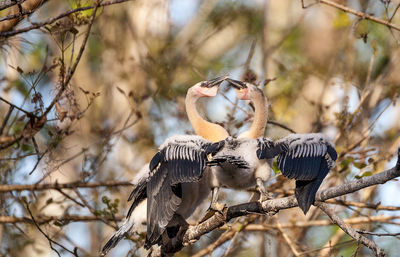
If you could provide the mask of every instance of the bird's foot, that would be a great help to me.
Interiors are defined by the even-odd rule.
[[[196,239],[192,239],[187,242],[182,244],[184,245],[182,246],[187,246],[195,243],[199,240]]]
[[[259,201],[261,203],[265,201],[273,199],[273,194],[269,192],[267,192],[263,191],[265,192],[260,192],[260,196]]]
[[[222,212],[226,205],[216,202],[216,203],[211,205],[208,209],[206,213],[200,221],[199,224],[200,224],[212,217],[216,212],[222,213]]]

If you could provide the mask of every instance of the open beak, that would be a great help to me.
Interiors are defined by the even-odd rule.
[[[243,89],[247,88],[247,87],[246,83],[241,81],[235,80],[228,78],[226,78],[226,81],[228,81],[230,85],[234,87],[236,89]]]
[[[215,86],[218,86],[229,77],[227,76],[221,76],[211,80],[205,81],[201,84],[201,87],[211,88]]]

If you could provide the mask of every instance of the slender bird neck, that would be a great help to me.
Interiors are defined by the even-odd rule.
[[[196,103],[199,97],[192,94],[189,88],[185,101],[185,105],[188,118],[196,134],[199,135],[205,139],[213,142],[217,142],[222,140],[229,136],[228,132],[221,126],[204,120],[198,112],[196,107]]]
[[[239,135],[239,138],[251,138],[255,139],[263,136],[265,131],[266,126],[268,117],[268,102],[262,91],[260,90],[251,100],[254,105],[255,110],[253,123],[252,124],[249,130],[246,131]]]

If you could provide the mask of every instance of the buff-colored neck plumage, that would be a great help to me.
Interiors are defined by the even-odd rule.
[[[266,98],[261,90],[257,88],[251,94],[250,99],[253,104],[255,109],[254,118],[253,122],[249,130],[248,130],[244,132],[239,135],[239,138],[250,138],[254,139],[265,136],[264,135],[265,129],[267,124],[268,114],[268,103],[267,98]]]
[[[205,139],[213,142],[217,142],[223,140],[229,136],[228,132],[221,126],[207,121],[202,118],[198,112],[196,107],[196,103],[200,96],[194,94],[191,89],[189,89],[185,101],[185,105],[187,114],[190,122],[196,134],[199,135]]]

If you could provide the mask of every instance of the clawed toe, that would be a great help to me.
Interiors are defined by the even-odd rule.
[[[265,201],[273,199],[273,194],[268,192],[263,192],[261,193],[260,194],[260,198],[259,200],[261,203]]]
[[[203,217],[200,221],[199,224],[202,223],[210,218],[217,212],[222,213],[222,212],[226,205],[216,202],[216,203],[211,205],[204,216]]]

